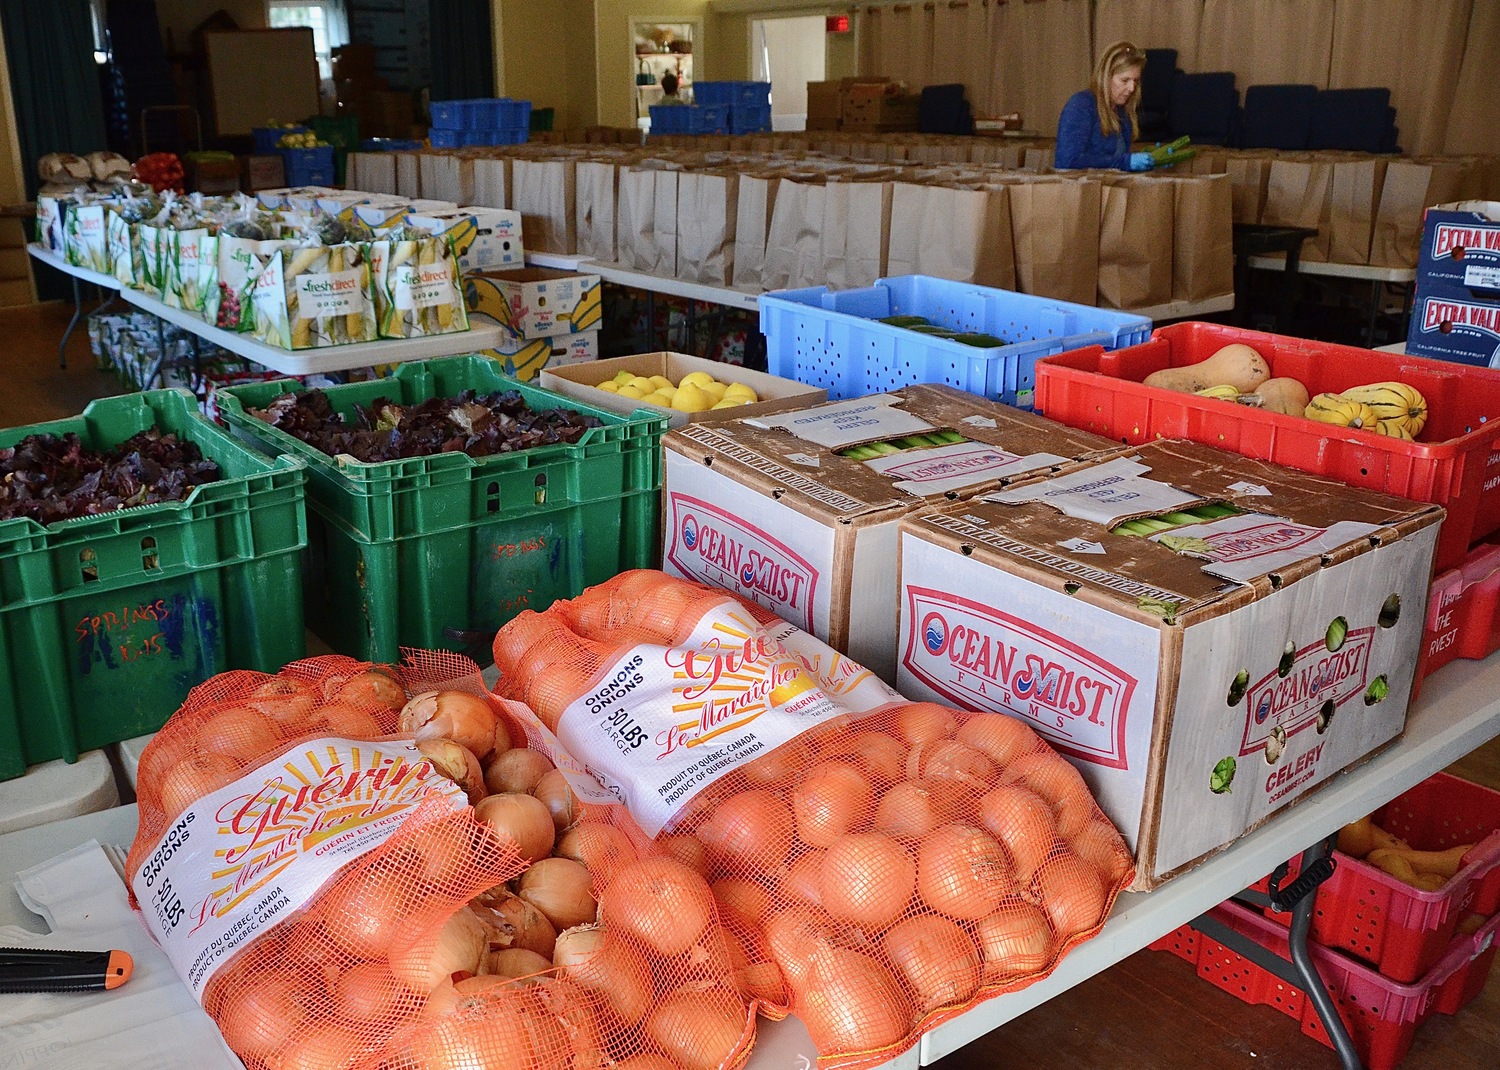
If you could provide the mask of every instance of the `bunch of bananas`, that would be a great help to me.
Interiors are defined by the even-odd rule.
[[[301,149],[308,149],[326,146],[330,143],[320,140],[315,133],[309,131],[298,133],[289,133],[279,138],[277,144],[278,148]]]
[[[1427,421],[1427,406],[1424,397],[1416,388],[1402,382],[1381,382],[1351,388],[1337,393],[1321,393],[1312,398],[1304,413],[1308,418],[1335,425],[1374,431],[1381,434],[1413,442]]]

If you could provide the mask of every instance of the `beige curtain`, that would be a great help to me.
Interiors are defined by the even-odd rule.
[[[931,81],[934,85],[960,81],[964,86],[975,115],[981,117],[998,114],[991,106],[991,59],[987,47],[991,6],[988,0],[937,0],[933,9]]]
[[[1094,31],[1095,53],[1117,40],[1128,40],[1144,49],[1168,48],[1177,50],[1177,66],[1186,71],[1209,70],[1198,62],[1198,52],[1204,0],[1095,0]]]
[[[1462,63],[1459,70],[1453,106],[1449,114],[1442,149],[1449,153],[1495,152],[1497,119],[1500,115],[1500,105],[1496,101],[1496,53],[1500,51],[1500,4],[1489,0],[1477,0],[1473,6]],[[1398,111],[1398,124],[1407,127]]]
[[[857,13],[858,49],[857,70],[860,75],[870,75],[878,73],[883,38],[885,31],[884,13],[882,9],[870,6]]]
[[[1344,0],[1204,0],[1200,40],[1196,66],[1184,70],[1235,72],[1242,101],[1245,88],[1251,85],[1293,83],[1327,87],[1336,5]]]
[[[1022,90],[1026,82],[1026,59],[1016,34],[1016,28],[1019,23],[1017,12],[1021,5],[1021,0],[991,0],[986,53],[988,57],[991,113],[997,115],[1020,111],[1023,105]],[[1031,116],[1023,114],[1023,119],[1030,120]]]
[[[1454,102],[1475,0],[1336,0],[1329,85],[1334,88],[1390,87],[1403,150],[1414,154],[1442,151],[1447,135],[1449,114]],[[1479,0],[1480,6],[1494,6],[1494,0]]]
[[[1049,134],[1055,133],[1060,111],[1067,98],[1090,84],[1093,62],[1091,0],[1012,0],[1009,20],[1013,36],[1019,41],[1020,55],[1033,58],[1021,70],[1020,109],[1027,127]]]
[[[880,61],[884,66],[872,73],[889,75],[892,79],[906,83],[914,92],[931,83],[933,32],[933,10],[930,4],[917,2],[909,4],[896,4],[887,9],[885,30],[882,37]]]

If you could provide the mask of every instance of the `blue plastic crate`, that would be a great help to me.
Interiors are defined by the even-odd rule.
[[[257,155],[269,155],[280,151],[278,144],[280,138],[288,134],[298,134],[308,132],[309,127],[303,126],[293,127],[256,127],[252,129],[253,153]]]
[[[316,185],[331,186],[335,184],[335,151],[332,145],[311,148],[285,149],[280,150],[284,160],[285,182],[288,187]]]
[[[721,81],[700,81],[692,83],[691,89],[694,103],[701,106],[727,106],[734,103],[735,92],[734,88],[737,83]]]
[[[724,107],[695,105],[682,108],[687,113],[688,133],[704,135],[713,134],[729,134],[728,109]]]
[[[458,148],[465,145],[468,131],[433,127],[429,132],[429,140],[433,148]]]
[[[493,133],[495,140],[490,143],[494,145],[505,145],[524,144],[529,142],[530,132],[528,127],[521,128],[511,128],[495,131]]]
[[[450,100],[446,101],[434,101],[430,103],[431,119],[431,126],[436,129],[449,130],[462,130],[470,125],[471,107],[474,102],[469,100]]]
[[[366,138],[361,141],[359,148],[363,152],[400,151],[416,151],[424,147],[422,141],[414,139],[376,138]]]
[[[768,103],[761,105],[736,105],[727,109],[729,133],[736,135],[769,132],[772,128],[771,107]]]
[[[770,107],[771,84],[767,82],[736,82],[732,84],[735,88],[732,100],[727,102],[730,106],[739,107]]]
[[[766,338],[769,373],[827,389],[830,400],[855,398],[916,383],[941,383],[1027,409],[1032,407],[1037,359],[1086,345],[1101,345],[1110,350],[1148,340],[1152,322],[1140,316],[925,276],[905,276],[880,280],[872,287],[840,291],[820,287],[776,292],[760,296],[761,329]],[[986,334],[1004,339],[1008,344],[992,348],[980,348],[877,321],[896,315],[916,315],[956,332]]]
[[[690,109],[681,105],[654,105],[649,107],[651,123],[650,130],[651,135],[667,135],[687,133],[687,113]]]
[[[460,135],[460,143],[465,147],[480,146],[490,146],[501,143],[496,140],[500,132],[493,129],[478,129],[470,128],[456,133]]]
[[[495,128],[510,130],[522,129],[529,130],[532,102],[528,100],[518,100],[503,98],[494,102]]]

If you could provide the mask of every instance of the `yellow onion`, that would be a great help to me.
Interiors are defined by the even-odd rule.
[[[569,859],[552,857],[537,860],[521,875],[517,895],[541,911],[557,929],[563,930],[597,920],[598,905],[590,890],[591,883],[589,873],[583,865]]]
[[[451,739],[462,745],[482,761],[491,754],[495,742],[497,717],[491,705],[482,697],[465,691],[443,690],[421,693],[405,703],[398,714],[398,730],[421,740],[435,738]]]
[[[391,973],[400,981],[423,993],[431,991],[440,981],[456,972],[478,973],[487,948],[486,930],[480,919],[465,905],[456,910],[435,934],[404,947],[394,947],[389,959]]]
[[[524,860],[534,862],[549,855],[553,846],[556,832],[552,818],[545,805],[530,795],[517,793],[500,793],[483,798],[475,807],[475,818],[490,825],[499,838],[514,844]]]
[[[517,747],[495,756],[484,765],[485,783],[492,793],[508,793],[530,794],[545,774],[554,768],[553,763],[542,753],[522,747]]]
[[[608,939],[601,925],[583,925],[561,932],[557,938],[552,960],[565,977],[600,996],[625,1023],[632,1025],[644,1018],[654,998],[651,969],[644,958],[618,939]]]
[[[479,762],[469,750],[453,740],[435,737],[417,741],[417,747],[421,754],[431,762],[435,770],[461,788],[472,806],[483,799],[487,794]]]

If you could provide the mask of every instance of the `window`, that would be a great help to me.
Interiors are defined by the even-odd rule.
[[[347,19],[342,0],[312,0],[308,2],[286,2],[282,0],[268,0],[267,7],[268,26],[272,28],[307,27],[312,30],[320,77],[325,80],[332,78],[331,55],[332,49],[348,43]]]

